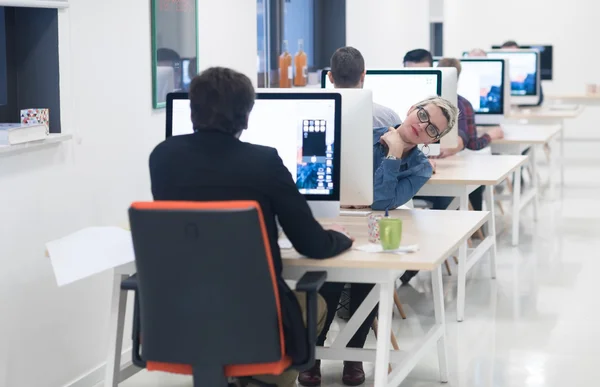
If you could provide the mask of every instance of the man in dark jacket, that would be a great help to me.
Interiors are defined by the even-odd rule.
[[[315,220],[304,197],[300,194],[294,180],[275,149],[243,142],[239,138],[243,130],[247,129],[249,116],[254,104],[255,92],[249,77],[227,68],[209,68],[191,81],[189,96],[194,134],[171,137],[156,147],[150,157],[150,173],[154,200],[208,201],[255,200],[261,205],[269,238],[276,274],[282,284],[281,273],[282,267],[276,218],[289,240],[298,252],[310,258],[327,258],[335,256],[350,248],[353,242],[341,227],[336,226],[326,230]],[[289,371],[277,377],[259,377],[263,381],[285,387],[295,386],[297,372]],[[319,298],[319,324],[321,329],[325,321],[326,309],[324,300]],[[303,297],[297,297],[301,308],[305,307]]]

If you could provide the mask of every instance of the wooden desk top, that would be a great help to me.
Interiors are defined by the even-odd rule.
[[[596,101],[600,102],[600,93],[595,94],[577,93],[571,93],[569,94],[555,94],[545,95],[545,99],[546,98],[554,100],[571,101]]]
[[[572,110],[553,110],[548,107],[536,107],[528,109],[521,109],[513,110],[506,114],[506,118],[511,119],[560,119],[575,118],[579,116],[582,112],[584,108],[580,106],[576,109]]]
[[[555,136],[559,134],[561,130],[561,125],[555,124],[549,125],[507,124],[502,126],[504,133],[504,138],[499,140],[494,140],[491,144],[498,145],[522,145],[545,144],[551,140]],[[478,130],[484,133],[491,127],[478,127]]]
[[[493,155],[481,155],[460,153],[456,155],[448,158],[435,160],[437,165],[436,172],[426,184],[453,184],[476,185],[496,185],[503,181],[508,175],[526,162],[527,156]]]
[[[356,250],[351,250],[337,257],[323,260],[304,259],[293,249],[282,250],[283,266],[288,266],[312,268],[337,268],[403,270],[433,270],[441,264],[471,235],[489,219],[489,212],[483,211],[446,211],[424,210],[397,210],[390,212],[390,216],[402,219],[403,225],[402,245],[408,245],[419,244],[420,251],[402,255],[387,253],[369,253]],[[330,222],[321,222],[325,225],[335,223],[344,226],[352,236],[356,238],[355,247],[368,243],[368,236],[367,217],[354,217],[344,216]]]

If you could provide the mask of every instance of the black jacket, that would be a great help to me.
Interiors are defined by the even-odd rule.
[[[347,237],[337,232],[324,230],[314,218],[306,201],[299,192],[290,174],[275,149],[242,142],[233,136],[217,131],[202,132],[172,137],[157,146],[150,156],[150,173],[154,200],[209,201],[240,200],[256,200],[262,209],[271,246],[276,273],[281,274],[281,258],[278,242],[278,233],[275,217],[277,217],[283,230],[296,250],[303,255],[312,258],[328,258],[337,255],[351,247],[351,242]]]
[[[316,343],[308,343],[301,312],[296,297],[281,278],[282,263],[278,240],[276,217],[288,238],[299,253],[311,258],[328,258],[337,255],[351,247],[351,240],[339,232],[324,230],[314,218],[305,199],[298,191],[293,179],[275,149],[242,142],[233,136],[217,131],[202,132],[172,137],[157,146],[150,156],[150,173],[154,200],[197,201],[256,200],[262,209],[270,242],[273,260],[279,285],[287,354],[292,357],[294,364],[303,364],[308,355],[307,347]]]

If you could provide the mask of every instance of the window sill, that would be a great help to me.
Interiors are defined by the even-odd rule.
[[[0,146],[0,156],[20,153],[28,151],[33,151],[37,149],[47,148],[47,147],[71,140],[74,137],[70,134],[50,134],[47,138],[43,140],[14,145],[10,145]]]
[[[55,8],[59,9],[62,8],[66,8],[70,5],[68,1],[60,0],[47,0],[43,1],[37,0],[0,0],[0,6],[19,7],[44,8]]]

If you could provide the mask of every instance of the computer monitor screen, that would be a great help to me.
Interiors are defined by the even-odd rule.
[[[189,90],[189,88],[191,81],[189,70],[190,64],[191,59],[182,59],[181,63],[182,73],[182,89],[185,90]]]
[[[539,87],[538,82],[538,67],[539,69],[538,59],[539,53],[532,51],[519,50],[517,51],[491,51],[487,53],[489,58],[495,58],[508,59],[511,83],[511,95],[516,96],[534,96],[538,94]]]
[[[458,94],[467,99],[471,103],[476,114],[504,114],[504,60],[483,58],[479,59],[467,59],[461,59],[461,72],[458,81]],[[438,65],[439,60],[434,60],[434,66]]]
[[[553,80],[553,45],[521,45],[520,48],[527,49],[532,49],[536,50],[540,52],[540,62],[541,80]],[[492,49],[500,49],[502,46],[493,46]]]
[[[312,200],[330,200],[339,201],[340,189],[340,163],[341,113],[341,98],[339,93],[257,93],[255,104],[249,118],[248,128],[241,133],[240,141],[276,148],[284,164],[291,174],[300,192]],[[170,93],[167,99],[167,112],[166,137],[193,133],[193,127],[190,118],[190,108],[187,93]]]
[[[441,95],[441,81],[442,77],[440,71],[432,69],[433,70],[367,70],[364,83],[364,88],[373,91],[373,102],[390,108],[396,112],[403,121],[409,110],[415,103],[432,96]],[[333,89],[334,87],[326,77],[327,73],[324,70],[322,80],[322,87]]]

